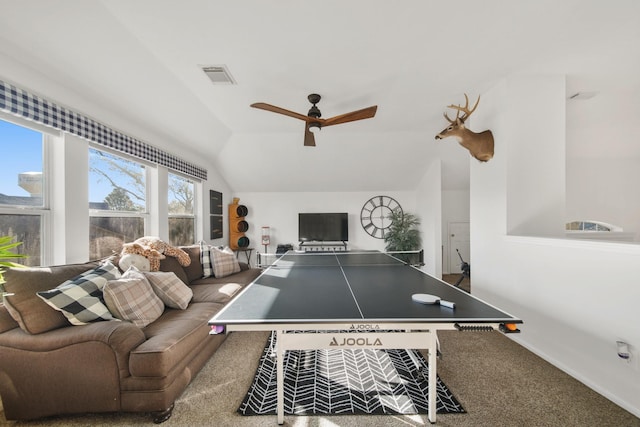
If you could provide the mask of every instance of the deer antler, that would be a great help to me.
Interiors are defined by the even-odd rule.
[[[463,124],[467,120],[470,115],[475,111],[478,105],[480,100],[480,95],[478,98],[473,108],[469,111],[469,100],[467,94],[464,94],[466,102],[465,107],[461,107],[460,105],[450,105],[447,107],[457,110],[456,120],[453,121],[447,116],[446,111],[444,114],[445,118],[452,124],[458,120],[460,112],[461,110],[464,114],[460,120]]]
[[[443,113],[444,117],[452,124],[455,124],[457,121],[459,117],[460,110],[457,110],[456,120],[451,120],[448,116],[446,112]],[[450,107],[452,107],[451,105]],[[454,106],[453,108],[455,108]]]

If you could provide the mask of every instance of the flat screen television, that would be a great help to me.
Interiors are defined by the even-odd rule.
[[[299,213],[299,242],[309,241],[344,242],[348,241],[348,213]]]

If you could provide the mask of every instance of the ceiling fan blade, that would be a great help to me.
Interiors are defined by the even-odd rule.
[[[350,122],[365,119],[371,118],[375,116],[377,110],[377,106],[373,106],[360,110],[355,111],[337,116],[330,118],[324,120],[322,126],[328,126]]]
[[[306,122],[310,117],[306,115],[301,114],[288,110],[279,107],[264,103],[255,103],[250,105],[251,107],[268,111],[281,114],[292,117],[302,120]]]
[[[308,129],[308,125],[305,125],[305,127],[304,146],[316,146],[315,141],[314,133],[313,133]]]

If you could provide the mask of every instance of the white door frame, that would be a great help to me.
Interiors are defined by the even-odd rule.
[[[470,257],[470,223],[461,221],[448,222],[448,230],[447,243],[448,247],[445,253],[447,257],[447,268],[448,274],[460,274],[461,272],[460,268],[461,262],[457,252],[455,250],[457,246],[465,262],[471,264]]]

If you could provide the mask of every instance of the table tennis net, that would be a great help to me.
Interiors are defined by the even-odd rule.
[[[413,264],[402,258],[398,252],[389,253],[374,251],[346,251],[304,252],[290,251],[285,254],[259,254],[258,263],[259,267],[265,268],[269,267],[282,269],[283,268],[326,267],[369,266],[401,266]]]

